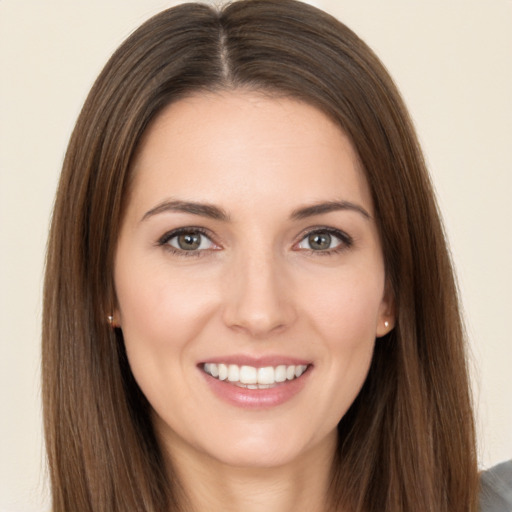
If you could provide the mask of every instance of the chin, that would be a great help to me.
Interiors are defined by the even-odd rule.
[[[225,437],[226,441],[218,441],[215,446],[205,450],[209,455],[221,463],[232,467],[252,469],[263,469],[278,468],[308,460],[311,453],[317,453],[318,446],[323,444],[327,454],[332,454],[335,448],[337,435],[335,431],[321,440],[315,437],[315,432],[306,432],[300,433],[296,431],[292,434],[282,429],[274,430],[269,432],[264,429],[238,437],[235,433],[230,433]]]
[[[220,454],[217,458],[218,462],[227,466],[243,469],[264,469],[279,468],[294,463],[299,457],[299,452],[286,452],[273,450],[271,447],[265,447],[265,450],[257,450],[249,449]]]

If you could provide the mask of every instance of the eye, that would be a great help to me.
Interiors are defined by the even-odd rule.
[[[315,252],[334,253],[349,247],[352,243],[352,239],[344,233],[338,230],[324,228],[311,231],[304,236],[297,246],[299,249],[303,249]]]
[[[161,238],[159,242],[160,245],[164,245],[177,252],[196,252],[216,248],[216,246],[208,236],[200,230],[187,228],[178,230],[168,233]]]

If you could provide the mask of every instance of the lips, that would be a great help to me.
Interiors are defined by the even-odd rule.
[[[281,405],[289,401],[303,389],[307,384],[313,365],[306,361],[292,358],[270,357],[258,359],[231,356],[221,359],[209,360],[198,365],[206,383],[216,396],[232,405],[245,409],[266,409]]]
[[[204,372],[213,377],[221,381],[227,381],[241,387],[249,389],[267,389],[281,383],[299,378],[306,370],[308,366],[303,364],[297,365],[283,365],[258,367],[247,365],[242,365],[222,363],[204,363],[203,368]]]

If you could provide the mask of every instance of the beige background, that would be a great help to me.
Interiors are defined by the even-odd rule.
[[[350,26],[374,48],[394,76],[413,114],[434,178],[457,265],[473,354],[475,393],[479,431],[479,451],[482,468],[512,457],[512,346],[509,335],[512,318],[512,156],[512,0],[433,0],[421,3],[409,0],[320,0],[312,3],[329,11]],[[42,269],[48,223],[59,170],[69,134],[90,85],[110,54],[138,24],[174,2],[158,0],[0,0],[0,382],[0,512],[45,510],[44,460],[41,438],[39,389],[39,349]]]

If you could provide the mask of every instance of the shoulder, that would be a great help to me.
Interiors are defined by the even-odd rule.
[[[480,508],[480,512],[512,512],[512,460],[500,464],[486,471],[482,472],[481,477]]]

